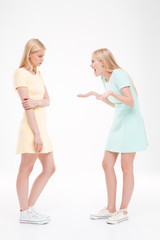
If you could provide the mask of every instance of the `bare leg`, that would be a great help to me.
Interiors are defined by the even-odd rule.
[[[115,164],[118,156],[118,153],[113,152],[105,151],[103,160],[102,165],[104,170],[106,182],[108,197],[108,204],[107,209],[111,212],[115,212],[116,210],[116,192],[117,182],[114,167]]]
[[[17,192],[19,200],[20,207],[22,211],[24,211],[29,208],[28,203],[28,190],[29,180],[29,176],[32,171],[34,165],[37,158],[37,154],[33,154],[25,153],[26,154],[22,154],[21,159],[21,163],[19,169],[19,173],[18,173],[16,186],[17,188]]]
[[[121,204],[120,209],[127,209],[129,203],[133,192],[134,186],[134,179],[133,168],[133,164],[136,153],[122,153],[121,156],[121,163],[123,174],[123,189],[122,200]]]
[[[51,151],[50,153],[38,154],[38,157],[42,165],[43,169],[42,168],[42,173],[37,177],[32,187],[31,192],[29,198],[29,206],[33,206],[37,200],[41,193],[47,183],[49,179],[53,174],[55,171],[55,166],[54,161],[53,154]]]

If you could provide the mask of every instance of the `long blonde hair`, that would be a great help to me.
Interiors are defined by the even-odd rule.
[[[93,55],[100,61],[101,61],[108,72],[113,72],[114,69],[120,69],[124,71],[125,72],[117,63],[113,55],[110,50],[106,48],[101,48],[103,49],[99,49],[93,52]],[[130,79],[134,89],[137,95],[138,95],[137,92],[136,88],[131,77],[130,77],[128,73],[127,73]]]
[[[46,50],[46,49],[43,43],[37,39],[30,39],[26,44],[24,49],[24,53],[23,54],[22,59],[19,66],[20,68],[23,67],[27,69],[28,71],[32,71],[36,72],[37,70],[37,68],[32,66],[32,64],[30,62],[29,58],[29,54],[39,50],[42,49]]]

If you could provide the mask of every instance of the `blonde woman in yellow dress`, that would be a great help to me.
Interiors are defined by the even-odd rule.
[[[43,81],[41,74],[37,69],[43,62],[46,48],[38,39],[31,39],[26,44],[20,67],[14,72],[14,86],[20,97],[24,111],[22,120],[20,124],[17,148],[16,154],[21,154],[21,162],[17,179],[17,191],[20,207],[20,223],[44,224],[50,222],[50,217],[40,213],[35,206],[37,200],[48,181],[55,171],[52,143],[48,134],[46,126],[46,116],[45,107],[49,105],[50,101],[48,93]],[[29,195],[29,177],[37,158],[40,160],[42,167],[42,171],[33,184]]]

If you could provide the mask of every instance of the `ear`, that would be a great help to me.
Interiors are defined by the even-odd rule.
[[[104,62],[101,63],[103,68],[105,67],[103,63]]]
[[[28,57],[32,56],[31,55],[31,52],[30,51]]]

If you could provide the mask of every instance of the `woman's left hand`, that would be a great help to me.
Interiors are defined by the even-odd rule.
[[[25,98],[22,103],[24,109],[27,110],[35,108],[37,105],[36,101],[37,102],[38,101],[34,100],[33,100],[29,98]]]
[[[102,94],[97,96],[96,99],[101,100],[107,98],[111,95],[112,95],[112,91],[108,90],[110,91],[106,91],[106,92]]]

